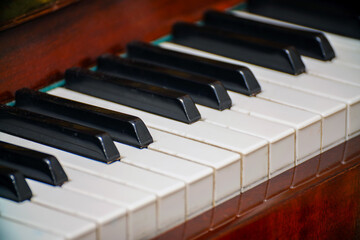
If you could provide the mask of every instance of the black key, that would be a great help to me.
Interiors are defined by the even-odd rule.
[[[155,64],[165,67],[200,75],[206,77],[215,79],[222,82],[225,87],[230,90],[247,95],[255,95],[261,91],[261,88],[255,77],[247,67],[230,64],[206,58],[191,55],[165,49],[141,42],[133,42],[127,45],[127,56],[128,58]]]
[[[16,92],[15,96],[16,102],[15,106],[24,109],[41,114],[67,121],[74,122],[88,127],[95,128],[108,133],[114,140],[137,147],[142,148],[147,146],[154,141],[153,140],[147,128],[141,119],[137,117],[85,104],[73,101],[43,93],[28,89],[21,89]]]
[[[176,43],[208,52],[243,61],[291,74],[296,75],[305,72],[305,67],[297,50],[293,47],[264,40],[257,38],[250,37],[214,28],[183,23],[178,23],[173,26],[172,33],[173,37],[172,41]]]
[[[201,118],[200,114],[190,96],[179,92],[166,89],[112,76],[107,75],[99,72],[95,72],[84,69],[74,68],[66,71],[65,75],[66,81],[65,87],[70,89],[114,102],[132,107],[186,123],[191,123],[195,122]]]
[[[279,26],[245,18],[240,16],[236,16],[232,14],[228,14],[215,11],[207,11],[204,16],[204,22],[206,26],[208,26],[230,31],[249,36],[276,42],[296,47],[300,54],[322,60],[330,60],[334,58],[335,54],[329,42],[323,33],[318,31],[304,30],[288,27]]]
[[[314,28],[354,38],[360,39],[360,20],[358,2],[353,0],[294,0],[290,1],[286,0],[249,0],[247,4],[249,11],[257,14],[266,16],[297,24]]]
[[[0,197],[1,197],[18,202],[20,202],[31,199],[32,195],[31,189],[29,187],[23,175],[18,171],[17,170],[6,167],[0,166]]]
[[[15,169],[20,172],[26,177],[56,186],[60,186],[61,185],[68,180],[67,175],[58,161],[54,156],[33,150],[0,141],[0,165]]]
[[[111,138],[108,134],[102,131],[77,124],[42,115],[18,108],[1,105],[0,108],[0,130],[7,133],[57,148],[107,163],[115,161],[119,159],[120,155]]]
[[[123,58],[112,55],[104,55],[98,58],[98,70],[105,73],[134,80],[140,82],[166,88],[185,93],[190,95],[195,102],[209,107],[221,110],[231,107],[231,100],[221,82],[208,78],[162,67],[155,65]]]

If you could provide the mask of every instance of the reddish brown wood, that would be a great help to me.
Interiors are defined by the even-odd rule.
[[[0,31],[10,28],[23,23],[31,20],[54,11],[56,11],[73,3],[80,0],[58,0],[54,2],[53,2],[43,5],[44,3],[45,2],[39,3],[41,6],[38,8],[34,9],[19,16],[18,15],[14,18],[6,22],[0,22]],[[4,9],[0,9],[0,14],[2,13],[1,11],[5,11],[8,9],[2,10]]]
[[[278,176],[220,205],[156,238],[158,239],[240,239],[315,239],[360,239],[360,137],[357,137]],[[6,102],[11,98],[15,90],[22,87],[39,88],[61,78],[65,69],[74,66],[90,66],[97,56],[106,52],[117,53],[123,51],[126,43],[132,40],[150,41],[167,34],[172,24],[177,20],[193,21],[198,20],[205,9],[212,8],[222,10],[240,2],[236,0],[188,0],[184,1],[156,0],[149,1],[141,0],[122,1],[116,0],[83,0],[69,7],[36,19],[0,33],[0,102]]]
[[[353,139],[330,150],[258,186],[171,230],[153,239],[189,239],[189,235],[193,239],[333,239],[360,239],[360,136]],[[209,222],[213,224],[203,224]]]
[[[126,44],[132,40],[140,40],[151,41],[169,33],[172,25],[178,20],[189,21],[199,20],[205,9],[212,8],[222,10],[241,2],[237,0],[188,0],[184,1],[162,0],[131,0],[126,1],[112,0],[85,0],[25,23],[16,27],[0,32],[0,93],[6,90],[12,94],[21,87],[39,88],[61,78],[66,69],[73,66],[88,66],[94,63],[96,57],[106,52],[116,53],[123,51]]]

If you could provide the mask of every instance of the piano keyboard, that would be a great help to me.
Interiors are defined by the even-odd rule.
[[[59,161],[68,178],[60,187],[31,179],[31,173],[23,173],[32,192],[32,199],[16,202],[0,197],[0,239],[46,239],[81,240],[146,239],[153,237],[278,175],[360,134],[360,58],[360,41],[346,37],[325,33],[337,57],[330,62],[301,56],[307,72],[294,75],[266,68],[246,59],[239,60],[187,46],[172,42],[159,43],[160,48],[217,61],[228,64],[224,69],[240,66],[248,67],[252,71],[261,87],[261,92],[250,96],[245,77],[241,86],[243,92],[227,90],[232,103],[230,107],[220,107],[208,99],[209,92],[203,94],[204,86],[195,92],[191,84],[215,84],[207,78],[194,78],[184,75],[190,87],[178,86],[172,83],[172,70],[166,69],[163,75],[155,75],[155,82],[143,84],[143,76],[127,76],[123,78],[139,81],[143,91],[133,94],[131,90],[125,90],[120,94],[127,94],[136,103],[128,106],[113,101],[119,93],[113,92],[112,98],[100,97],[83,91],[80,84],[78,91],[67,85],[50,90],[47,94],[99,107],[99,116],[106,116],[105,122],[117,112],[139,117],[145,124],[153,142],[147,137],[143,146],[134,138],[123,141],[121,136],[113,141],[114,151],[120,153],[120,162],[117,155],[109,161],[103,161],[57,145],[56,139],[79,145],[91,153],[91,146],[106,145],[106,133],[93,129],[106,125],[99,121],[86,128],[76,124],[51,132],[38,132],[39,136],[27,137],[25,132],[15,136],[10,129],[3,128],[0,133],[0,141],[52,155]],[[160,110],[171,105],[158,105],[158,98],[170,99],[171,94],[172,107],[184,103],[179,109],[193,109],[193,120],[181,120],[169,117],[172,109]],[[308,28],[244,12],[233,11],[234,16],[275,25],[308,30]],[[98,137],[99,143],[87,142],[90,137],[79,137],[86,132]],[[152,84],[159,86],[156,78],[162,79],[167,88],[175,92],[147,85]],[[179,91],[188,93],[196,103],[185,103],[188,95],[179,95]],[[17,119],[13,129],[21,129],[21,120]],[[59,110],[53,110],[53,115],[62,119]],[[214,96],[221,101],[220,87]],[[80,117],[83,124],[87,126],[86,117]],[[0,113],[7,118],[5,106]],[[257,54],[257,49],[250,49],[250,54]],[[73,116],[69,116],[63,121],[73,121]],[[8,179],[9,175],[3,174],[0,179]],[[39,111],[34,107],[28,106],[30,111]],[[2,186],[0,190],[7,194],[7,189]],[[18,107],[26,109],[26,102]],[[148,112],[158,107],[160,111]],[[32,117],[26,124],[33,124]],[[28,167],[17,165],[20,170]],[[51,107],[43,113],[51,113]],[[125,85],[116,85],[122,90]],[[196,119],[197,114],[201,114],[201,119]],[[55,141],[46,140],[40,141],[46,137]],[[3,162],[0,158],[0,166],[5,166]],[[66,140],[71,135],[74,140]]]

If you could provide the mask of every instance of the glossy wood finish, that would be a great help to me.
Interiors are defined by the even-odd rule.
[[[34,0],[15,0],[11,1],[4,1],[0,2],[0,31],[7,29],[31,20],[38,17],[60,9],[67,6],[72,3],[80,0],[44,0],[40,1]],[[12,12],[10,19],[8,15],[7,22],[3,19],[5,16],[7,11]],[[28,5],[25,4],[28,3]]]
[[[357,137],[282,174],[220,205],[156,238],[159,239],[240,239],[312,239],[316,238],[331,239],[360,239],[360,137]],[[62,78],[65,69],[75,66],[92,66],[97,56],[106,52],[118,53],[124,50],[126,44],[132,40],[151,41],[169,33],[173,23],[179,20],[186,21],[197,21],[205,10],[211,8],[221,10],[239,3],[239,0],[187,0],[183,1],[157,0],[83,0],[68,7],[6,30],[0,33],[0,102],[6,102],[13,98],[14,91],[23,87],[40,88]]]
[[[266,182],[240,195],[235,197],[155,238],[159,240],[164,239],[360,239],[360,136],[341,144]]]
[[[151,41],[169,33],[172,25],[177,21],[195,21],[199,19],[205,10],[210,8],[222,10],[239,3],[239,0],[200,0],[192,1],[150,0],[133,0],[129,1],[109,0],[86,0],[80,1],[58,11],[40,17],[10,29],[0,32],[0,101],[5,102],[11,98],[16,90],[22,87],[39,88],[62,78],[64,71],[68,68],[76,66],[90,66],[95,63],[95,58],[104,53],[118,53],[124,50],[126,43],[135,40]]]

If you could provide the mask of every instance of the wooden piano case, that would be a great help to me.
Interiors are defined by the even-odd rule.
[[[157,239],[317,239],[360,239],[360,137],[356,137],[244,193],[157,237]],[[39,17],[0,32],[0,102],[5,103],[12,100],[15,91],[22,87],[41,88],[61,79],[65,70],[70,67],[77,66],[89,67],[94,64],[96,57],[105,52],[118,53],[122,52],[127,42],[134,40],[152,41],[169,33],[172,25],[177,21],[197,21],[204,11],[209,8],[223,10],[238,4],[239,0],[186,0],[182,1],[160,0],[82,0],[60,10]]]
[[[152,41],[169,33],[173,24],[177,21],[196,21],[200,18],[204,10],[210,8],[223,10],[240,2],[236,0],[201,0],[191,1],[153,0],[149,1],[141,0],[81,0],[63,8],[0,32],[0,101],[5,102],[12,98],[15,91],[21,87],[41,88],[61,79],[65,70],[70,67],[75,66],[87,67],[94,64],[96,57],[104,53],[119,53],[123,51],[127,42],[134,40]]]

